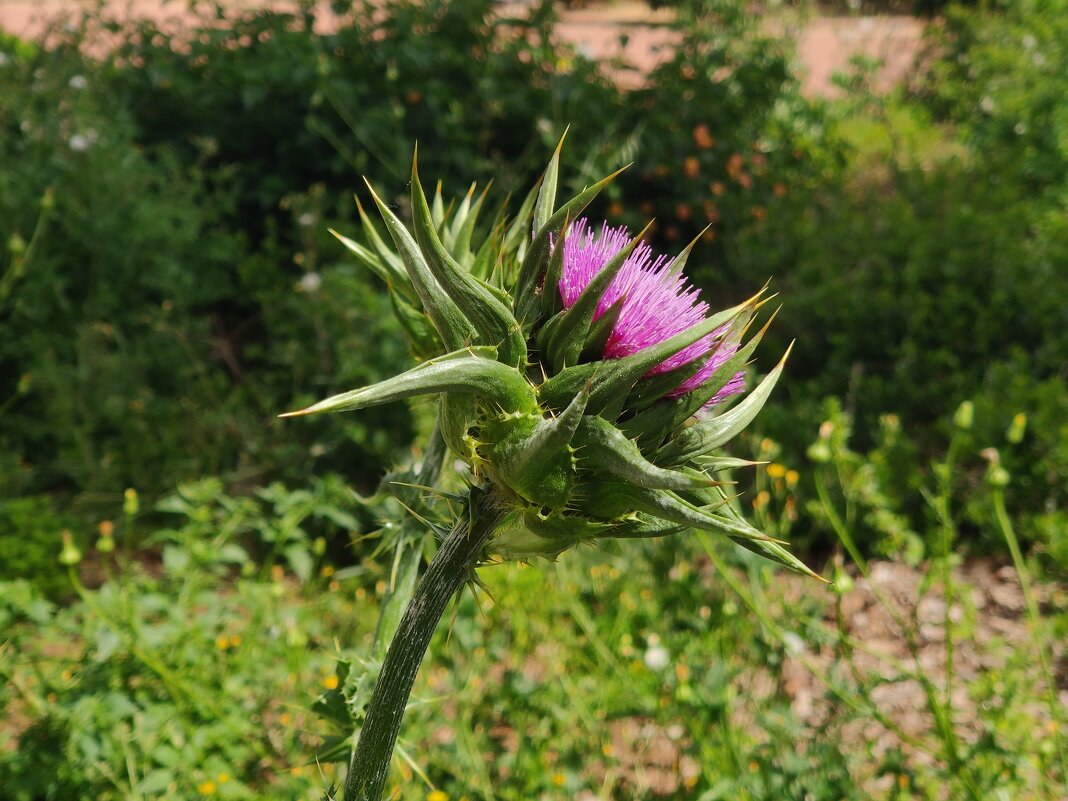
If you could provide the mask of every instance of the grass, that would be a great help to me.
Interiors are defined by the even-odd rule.
[[[1059,739],[1037,654],[1052,625],[1065,625],[1064,600],[1040,584],[1033,591],[1053,600],[1051,613],[1031,621],[1014,575],[984,564],[955,573],[953,614],[943,617],[935,574],[881,562],[870,566],[869,581],[838,568],[837,590],[775,570],[714,539],[703,537],[617,544],[567,554],[555,564],[490,566],[481,571],[486,593],[462,598],[425,664],[401,736],[393,788],[400,799],[474,799],[801,798],[1059,798]],[[340,581],[324,563],[306,584],[279,568],[242,578],[203,555],[184,558],[180,541],[168,544],[160,576],[133,565],[66,608],[50,610],[22,585],[6,585],[0,612],[5,627],[0,698],[0,798],[31,799],[58,787],[78,798],[319,798],[338,774],[334,764],[316,761],[331,730],[310,708],[339,684],[335,664],[368,656],[385,567]],[[943,684],[944,620],[956,645],[956,685]],[[931,694],[953,708],[946,720],[924,707]],[[903,624],[923,639],[911,651],[899,628]],[[1006,596],[1020,608],[1008,611],[990,598]],[[947,724],[958,751],[946,752]]]

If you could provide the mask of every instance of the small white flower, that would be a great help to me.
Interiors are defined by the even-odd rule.
[[[76,90],[81,90],[87,87],[88,83],[85,77],[81,75],[75,75],[70,78],[68,85],[69,87]]]
[[[310,227],[316,223],[316,215],[310,212],[306,212],[298,218],[299,225],[303,227]]]
[[[1026,34],[1022,39],[1022,43],[1025,49],[1030,50],[1034,49],[1037,44],[1037,38],[1030,34]]]
[[[995,101],[988,94],[980,100],[980,109],[987,114],[991,114],[995,111],[996,107]]]
[[[321,288],[322,280],[320,275],[316,272],[309,272],[304,275],[299,282],[300,290],[306,293],[315,293]]]
[[[1022,121],[1017,123],[1014,127],[1014,132],[1018,135],[1023,136],[1027,131],[1027,125]]]
[[[803,639],[796,633],[788,631],[782,635],[782,639],[783,645],[787,653],[791,656],[796,656],[805,651],[806,645]]]
[[[69,142],[70,149],[75,152],[84,152],[90,147],[91,143],[89,137],[79,133],[71,136]]]
[[[8,55],[4,52],[0,50],[0,66],[5,65],[9,59]]]
[[[659,645],[653,645],[646,649],[644,657],[644,662],[647,668],[654,671],[661,671],[669,665],[670,661],[670,655],[667,649]]]

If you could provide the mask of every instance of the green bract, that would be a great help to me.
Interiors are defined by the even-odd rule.
[[[386,232],[385,237],[360,206],[365,244],[337,235],[354,255],[385,282],[414,354],[423,362],[404,373],[374,385],[334,396],[288,416],[354,410],[415,396],[438,396],[440,429],[447,446],[509,510],[485,554],[505,559],[555,555],[579,543],[603,537],[657,537],[695,528],[719,533],[793,570],[813,575],[793,554],[740,518],[714,474],[746,463],[714,455],[755,417],[782,373],[782,361],[738,404],[715,417],[703,409],[744,367],[765,329],[744,341],[764,293],[621,358],[604,358],[603,352],[619,316],[623,298],[603,309],[605,292],[640,242],[641,234],[615,252],[566,308],[557,287],[565,270],[565,241],[571,224],[616,174],[606,177],[557,208],[559,147],[537,191],[530,194],[512,220],[499,213],[480,242],[475,235],[485,193],[475,198],[474,186],[455,208],[446,209],[439,187],[429,203],[413,161],[411,188],[412,228],[406,227],[372,189]],[[691,391],[680,394],[679,387],[705,367],[711,352],[667,370],[666,361],[714,334],[730,344],[729,355]],[[693,244],[671,264],[679,272]]]

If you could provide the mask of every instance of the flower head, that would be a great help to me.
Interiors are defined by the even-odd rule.
[[[487,546],[487,555],[502,558],[551,557],[581,542],[607,537],[658,537],[692,528],[717,532],[795,570],[812,574],[782,546],[751,526],[734,509],[715,472],[748,464],[715,453],[753,419],[779,378],[782,362],[728,412],[716,415],[716,403],[745,389],[744,367],[765,329],[744,340],[761,304],[760,294],[730,309],[713,313],[682,273],[692,245],[675,259],[655,255],[650,246],[621,228],[593,227],[580,213],[615,176],[607,177],[556,208],[559,161],[557,150],[540,188],[513,222],[495,226],[480,244],[473,233],[485,195],[475,198],[473,189],[457,204],[446,204],[440,193],[429,202],[413,164],[410,230],[372,190],[392,247],[360,207],[367,245],[339,237],[358,259],[387,282],[398,317],[421,364],[378,384],[338,395],[286,416],[357,409],[423,394],[440,400],[438,422],[444,443],[469,469],[474,492],[490,494],[504,518]]]
[[[681,270],[674,269],[672,260],[663,255],[655,256],[650,246],[641,241],[626,259],[597,304],[594,314],[595,322],[616,304],[620,304],[618,316],[603,346],[603,359],[615,359],[632,355],[684,332],[703,322],[710,307],[699,299],[699,291],[690,285]],[[602,271],[611,259],[626,248],[631,236],[625,227],[610,228],[606,222],[596,234],[584,217],[571,225],[564,241],[563,273],[558,285],[564,308],[573,306],[594,277]],[[732,327],[726,322],[710,334],[673,354],[650,369],[647,376],[665,373],[708,356],[696,372],[666,394],[677,398],[698,388],[737,352],[737,344],[725,339]],[[705,404],[710,406],[744,390],[744,372],[739,371]]]

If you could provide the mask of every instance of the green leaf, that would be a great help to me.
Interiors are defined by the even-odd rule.
[[[670,491],[649,489],[620,481],[605,480],[598,482],[587,497],[576,499],[575,505],[583,511],[597,517],[620,517],[638,511],[672,523],[744,539],[771,540],[768,536],[758,531],[751,526],[728,515],[719,514],[707,507],[699,507],[687,501]],[[716,508],[725,505],[726,501],[715,504]]]
[[[534,209],[533,218],[533,231],[539,231],[546,225],[553,214],[558,183],[560,155],[567,133],[566,128],[552,156],[542,179]]]
[[[437,281],[427,265],[415,240],[397,217],[383,202],[368,181],[368,187],[400,254],[409,278],[423,306],[438,332],[446,348],[455,350],[470,342],[476,332],[473,326]]]
[[[396,283],[407,293],[412,293],[411,298],[415,298],[413,289],[410,282],[401,265],[399,270],[394,270],[392,265],[383,261],[378,255],[372,252],[359,243],[331,228],[327,230],[366,267],[388,286]]]
[[[747,361],[770,326],[774,316],[750,340],[714,371],[710,377],[696,390],[676,399],[667,399],[640,411],[622,424],[623,430],[631,437],[661,437],[679,430],[685,422],[704,407],[713,396],[729,382],[731,378],[744,368]],[[748,310],[737,318],[736,324],[748,324],[752,319],[752,310]],[[728,334],[724,341],[728,341],[732,335]]]
[[[686,489],[709,486],[713,482],[706,477],[661,468],[648,461],[642,454],[636,444],[609,422],[599,417],[585,416],[572,440],[581,460],[580,466],[590,465],[592,469],[606,472],[637,486],[652,489]]]
[[[752,421],[763,406],[777,382],[791,350],[792,344],[775,368],[741,402],[717,417],[682,430],[663,447],[658,455],[658,459],[670,463],[682,463],[704,455],[720,447],[741,432]]]
[[[391,286],[389,290],[389,295],[394,314],[406,333],[411,351],[416,358],[423,360],[435,357],[442,354],[444,347],[438,334],[428,317],[421,311],[407,301]]]
[[[419,178],[416,162],[413,160],[411,197],[413,209],[415,237],[432,274],[474,327],[481,343],[498,347],[500,361],[513,366],[524,364],[526,359],[526,342],[522,331],[511,310],[480,282],[457,263],[444,247],[436,231]]]
[[[596,361],[602,359],[605,347],[618,320],[625,300],[624,296],[620,298],[607,308],[604,313],[591,326],[581,353],[578,361]]]
[[[445,393],[468,393],[485,398],[508,412],[529,411],[537,407],[533,390],[519,371],[495,360],[495,348],[483,346],[456,351],[428,361],[399,375],[370,386],[336,395],[304,409],[279,415],[284,418],[320,413],[356,410],[415,396]]]
[[[710,333],[743,312],[754,302],[750,299],[739,305],[720,312],[685,331],[660,343],[623,358],[567,367],[539,387],[539,395],[544,403],[555,408],[565,405],[583,383],[592,378],[594,386],[589,407],[592,413],[600,413],[607,409],[621,406],[634,384],[649,370]]]
[[[575,219],[598,194],[627,167],[623,167],[580,193],[554,212],[547,222],[535,233],[534,238],[522,261],[514,290],[516,316],[522,323],[525,331],[529,331],[536,322],[536,311],[539,303],[537,291],[542,284],[549,261],[551,238],[559,236],[566,221]]]
[[[470,204],[470,191],[454,218],[452,228],[453,242],[451,248],[456,257],[466,268],[470,269],[475,261],[475,257],[470,250],[475,226],[490,186],[488,184],[472,207]],[[476,188],[472,183],[471,192]]]

